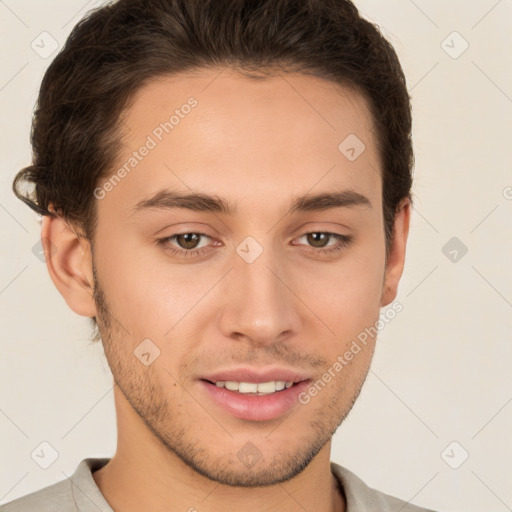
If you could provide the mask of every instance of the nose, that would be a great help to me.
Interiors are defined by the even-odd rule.
[[[300,315],[298,309],[300,302],[294,292],[294,280],[290,273],[285,271],[279,264],[273,253],[270,249],[266,249],[255,261],[249,263],[235,255],[234,265],[225,288],[220,319],[220,326],[223,336],[238,340],[247,340],[254,345],[270,345],[277,342],[281,342],[299,332],[300,326]]]

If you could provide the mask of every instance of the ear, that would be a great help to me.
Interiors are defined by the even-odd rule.
[[[78,236],[72,226],[59,216],[54,217],[47,215],[42,219],[41,234],[41,240],[50,277],[70,308],[77,314],[88,317],[93,317],[97,315],[93,294],[92,255],[89,242],[84,238]]]
[[[409,199],[407,198],[401,202],[395,215],[393,235],[390,247],[390,251],[386,265],[382,297],[381,300],[381,307],[387,306],[396,298],[399,283],[403,270],[405,261],[406,245],[409,231],[410,213],[411,204]]]

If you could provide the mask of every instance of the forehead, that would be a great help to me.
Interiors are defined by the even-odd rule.
[[[123,116],[123,144],[113,174],[123,166],[128,171],[109,196],[108,202],[117,201],[120,208],[131,207],[164,187],[186,191],[206,192],[228,198],[234,205],[242,197],[250,207],[282,191],[286,197],[297,196],[314,189],[349,188],[374,197],[373,204],[378,204],[380,192],[380,168],[372,117],[363,97],[356,92],[320,78],[296,73],[283,74],[263,79],[253,79],[232,70],[210,69],[154,79],[141,88],[133,98]],[[144,146],[152,148],[141,157],[139,149]]]

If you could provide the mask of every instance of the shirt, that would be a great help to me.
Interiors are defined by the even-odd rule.
[[[92,473],[108,463],[109,458],[86,458],[81,461],[73,475],[67,479],[56,483],[0,506],[0,512],[114,512],[93,479]],[[418,507],[369,487],[351,471],[331,461],[331,471],[340,483],[346,497],[346,512],[435,512],[432,510]]]

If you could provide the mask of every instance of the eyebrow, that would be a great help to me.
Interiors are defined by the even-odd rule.
[[[230,216],[237,215],[237,205],[218,196],[201,193],[184,193],[165,189],[159,191],[150,197],[140,201],[135,205],[133,213],[144,210],[153,209],[172,209],[181,208],[199,212],[207,212],[224,214]],[[290,208],[289,213],[320,211],[344,207],[365,206],[369,208],[373,207],[369,199],[365,196],[353,190],[345,190],[330,193],[306,194],[295,199]]]

